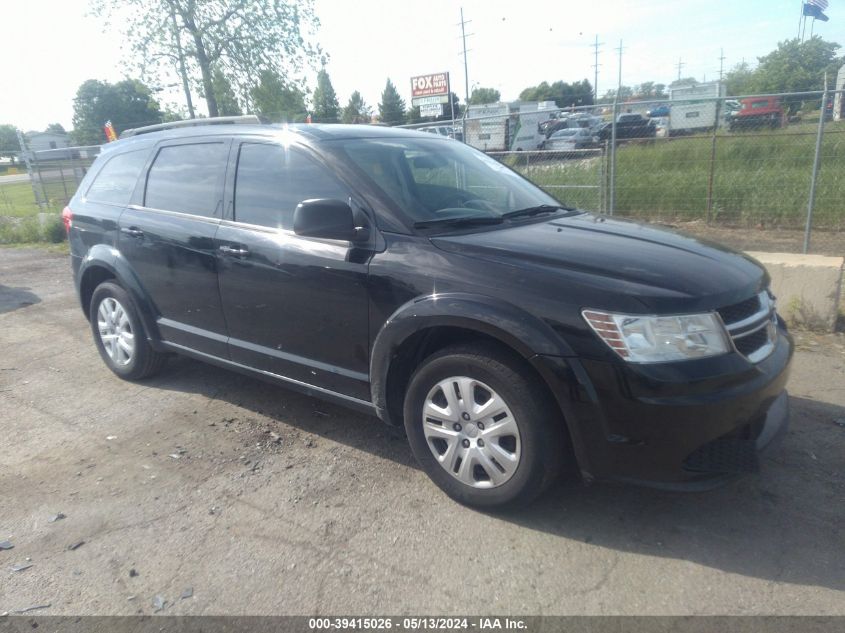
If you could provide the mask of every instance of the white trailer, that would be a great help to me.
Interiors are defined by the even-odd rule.
[[[467,113],[466,128],[466,143],[484,151],[491,151],[536,150],[545,138],[538,125],[549,118],[551,112],[558,108],[552,100],[543,102],[524,102],[502,103],[469,106]]]
[[[712,129],[717,123],[721,123],[725,118],[719,114],[723,107],[721,100],[725,95],[724,85],[717,81],[691,85],[687,85],[669,89],[670,99],[669,125],[668,130],[670,135],[690,133]],[[717,122],[717,117],[722,120]]]

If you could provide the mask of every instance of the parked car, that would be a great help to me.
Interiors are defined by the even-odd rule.
[[[668,116],[663,116],[659,117],[656,117],[651,120],[655,129],[655,136],[659,138],[664,138],[670,136],[670,121]]]
[[[661,117],[666,117],[670,116],[670,106],[666,104],[661,104],[652,109],[647,112],[648,117],[652,118]]]
[[[598,139],[591,133],[589,128],[570,128],[557,131],[542,143],[540,149],[563,151],[569,151],[586,149],[596,147]]]
[[[740,110],[733,113],[729,122],[729,127],[731,131],[750,129],[766,126],[774,129],[783,126],[785,119],[785,114],[778,97],[764,96],[744,98],[740,100],[741,106]]]
[[[497,507],[529,502],[565,470],[579,473],[583,480],[645,481],[661,487],[701,489],[756,469],[758,452],[786,431],[788,415],[785,387],[794,344],[777,312],[765,269],[750,257],[688,237],[567,207],[498,161],[466,145],[434,135],[394,128],[359,125],[270,126],[223,118],[140,128],[105,146],[62,215],[68,234],[76,289],[102,361],[120,378],[139,381],[160,372],[170,354],[181,354],[360,410],[404,429],[416,459],[433,481],[455,500],[479,507]]]
[[[621,140],[647,138],[654,138],[656,135],[656,129],[653,120],[648,119],[639,114],[633,113],[623,113],[618,115],[616,126],[616,136],[617,140]],[[607,123],[594,132],[600,141],[610,140],[612,135],[612,124]]]

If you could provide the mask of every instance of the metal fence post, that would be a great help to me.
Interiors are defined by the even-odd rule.
[[[706,225],[711,224],[713,203],[713,190],[715,170],[717,135],[720,122],[720,110],[721,100],[717,98],[715,106],[715,119],[711,144],[707,198],[706,215]]]
[[[803,250],[804,255],[809,252],[813,213],[814,208],[817,180],[821,157],[821,153],[825,119],[826,107],[828,96],[828,92],[827,75],[825,73],[825,80],[824,87],[819,114],[819,122],[816,141],[814,159],[811,178],[806,221]]]
[[[618,110],[618,89],[617,94],[613,104],[611,129],[610,162],[609,169],[610,173],[609,184],[609,192],[608,215],[614,215],[616,199],[616,150],[617,122]]]

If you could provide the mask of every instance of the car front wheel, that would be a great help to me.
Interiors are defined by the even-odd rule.
[[[564,429],[560,414],[532,371],[523,360],[495,346],[477,345],[448,348],[430,357],[412,376],[406,396],[404,411],[405,427],[415,457],[432,480],[452,498],[467,505],[491,508],[526,504],[540,494],[557,476],[564,460]]]

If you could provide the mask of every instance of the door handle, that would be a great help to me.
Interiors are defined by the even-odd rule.
[[[219,245],[219,251],[227,255],[234,257],[241,258],[245,257],[249,255],[248,249],[242,248],[237,248],[226,245]]]
[[[129,227],[127,228],[121,228],[121,232],[131,237],[144,237],[144,232],[136,227]]]

